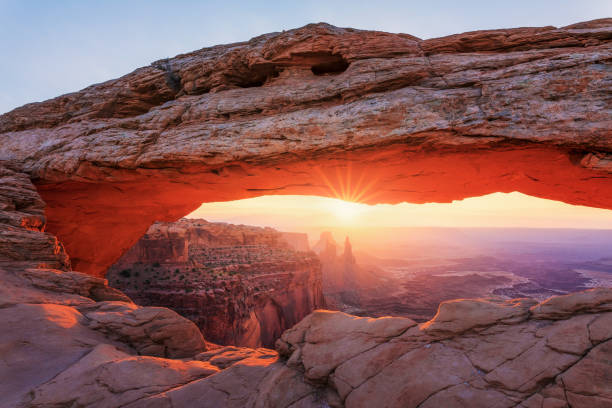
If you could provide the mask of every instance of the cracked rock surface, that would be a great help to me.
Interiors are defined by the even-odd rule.
[[[287,357],[287,365],[304,373],[305,380],[312,384],[324,384],[328,393],[334,394],[337,405],[349,407],[485,407],[544,406],[577,407],[610,406],[612,363],[610,356],[612,344],[612,289],[600,288],[549,299],[541,304],[518,299],[501,305],[483,300],[458,300],[441,303],[438,314],[430,321],[419,325],[406,318],[359,318],[338,312],[317,311],[283,334],[277,347],[281,355]],[[560,313],[544,318],[536,312],[545,307],[552,313],[550,304],[574,306],[572,311],[559,318]],[[454,312],[462,312],[454,319],[461,324],[447,325]],[[444,330],[430,328],[444,326]]]

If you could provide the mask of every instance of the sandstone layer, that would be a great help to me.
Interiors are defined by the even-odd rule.
[[[196,323],[208,341],[219,344],[255,347],[272,347],[280,335],[314,310],[325,307],[322,290],[321,265],[316,255],[310,252],[296,251],[291,243],[302,249],[307,248],[307,234],[284,234],[272,229],[222,223],[212,223],[199,219],[182,219],[173,223],[154,223],[144,236],[109,269],[107,276],[112,286],[122,290],[139,305],[167,307]]]
[[[610,59],[612,55],[612,19],[602,19],[561,28],[549,27],[479,31],[426,40],[407,35],[347,29],[321,24],[260,36],[245,42],[211,47],[152,63],[125,76],[41,103],[30,104],[0,116],[0,160],[12,163],[34,180],[47,206],[48,227],[66,246],[76,269],[99,276],[143,235],[153,220],[174,221],[207,201],[230,200],[265,194],[318,194],[374,203],[446,201],[495,192],[516,192],[573,203],[612,209],[612,124]],[[107,245],[96,245],[98,235],[114,237]]]

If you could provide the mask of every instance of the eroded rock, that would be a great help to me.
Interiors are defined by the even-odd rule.
[[[121,352],[108,345],[99,345],[88,354],[50,381],[32,391],[32,400],[26,404],[31,407],[47,407],[67,405],[98,407],[122,406],[147,397],[152,394],[156,394],[217,373],[218,369],[204,362],[171,360],[152,357],[132,356]]]
[[[204,338],[195,324],[167,308],[155,307],[139,307],[132,303],[112,301],[106,301],[82,306],[79,309],[88,320],[88,327],[103,333],[110,338],[127,343],[143,355],[177,358],[186,357],[191,357],[206,349]]]
[[[596,405],[606,401],[608,379],[611,374],[607,344],[612,336],[612,326],[607,326],[610,311],[601,311],[600,300],[612,289],[603,288],[597,291],[589,290],[577,294],[582,306],[571,314],[564,314],[567,309],[567,300],[557,301],[553,298],[532,307],[533,302],[521,299],[505,303],[495,303],[483,300],[457,300],[441,305],[439,314],[429,322],[419,325],[398,320],[358,318],[338,312],[317,311],[285,333],[277,345],[280,354],[288,357],[287,366],[304,372],[304,379],[324,390],[328,388],[345,407],[434,407],[443,406],[462,407],[565,406],[573,402],[579,406]],[[530,314],[530,310],[546,309],[553,317],[546,319]],[[563,383],[565,377],[570,378],[575,391],[569,391],[568,385]],[[588,373],[594,373],[596,380],[587,384]],[[466,313],[450,318],[459,309]],[[380,330],[369,330],[377,325]]]
[[[182,219],[173,223],[154,223],[143,237],[108,270],[107,277],[113,286],[125,292],[139,305],[168,307],[194,322],[212,343],[252,347],[273,347],[275,341],[281,334],[315,309],[324,307],[321,266],[315,254],[308,252],[307,234],[283,234],[271,228],[208,222],[202,219]],[[286,241],[288,235],[299,247],[307,250],[297,250]]]
[[[581,312],[585,310],[596,311],[608,311],[612,310],[612,295],[608,288],[594,288],[589,290],[573,293],[566,295],[553,297],[533,307],[530,313],[536,318],[542,318],[555,319],[573,315],[573,314]]]

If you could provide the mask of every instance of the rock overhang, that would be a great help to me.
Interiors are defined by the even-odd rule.
[[[154,220],[175,220],[207,201],[225,201],[267,194],[307,194],[334,196],[336,186],[346,174],[365,178],[370,190],[359,197],[364,203],[443,202],[500,191],[516,191],[575,204],[612,208],[612,109],[609,98],[612,49],[612,19],[602,19],[561,28],[547,27],[479,31],[426,40],[406,35],[334,27],[323,23],[254,38],[246,42],[212,47],[154,62],[125,76],[47,101],[25,106],[0,116],[0,158],[31,176],[47,205],[48,230],[60,237],[77,268],[98,275],[142,235]],[[106,248],[95,243],[99,233],[114,238]]]

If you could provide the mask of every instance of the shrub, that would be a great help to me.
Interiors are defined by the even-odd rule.
[[[127,278],[131,277],[131,270],[129,269],[125,269],[120,272],[120,274],[121,276]]]
[[[154,262],[153,265],[153,267],[157,268],[160,267],[160,263],[158,262]]]

